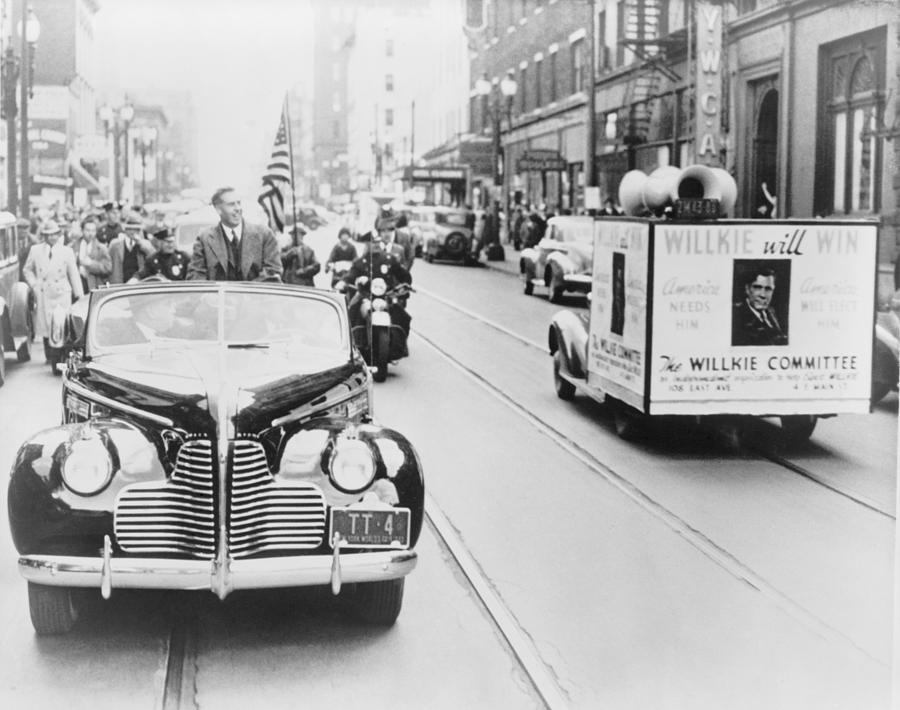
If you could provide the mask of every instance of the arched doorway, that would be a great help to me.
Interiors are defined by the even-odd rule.
[[[778,192],[777,177],[777,161],[779,93],[772,85],[771,81],[758,88],[756,118],[756,128],[752,143],[751,157],[752,163],[749,209],[752,217],[779,217],[773,201]]]

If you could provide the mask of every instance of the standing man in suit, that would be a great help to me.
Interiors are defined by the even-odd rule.
[[[241,203],[233,187],[222,187],[212,195],[212,204],[220,218],[220,223],[202,232],[197,236],[188,270],[188,280],[222,280],[233,281],[280,280],[283,271],[279,246],[276,237],[268,227],[246,223],[243,219]]]
[[[107,282],[112,270],[111,260],[107,246],[99,241],[97,223],[93,217],[87,217],[81,224],[81,236],[75,239],[71,245],[77,262],[84,292],[88,292]]]
[[[110,284],[119,284],[126,283],[142,269],[147,258],[153,255],[155,250],[143,234],[143,223],[138,215],[132,213],[126,217],[122,232],[109,246],[111,266]]]
[[[53,220],[47,220],[39,230],[44,242],[33,245],[29,253],[24,269],[25,280],[33,290],[36,300],[36,309],[34,318],[35,336],[43,339],[46,360],[51,361],[51,315],[55,309],[68,309],[74,300],[84,295],[75,255],[71,248],[62,243],[62,231],[58,223]],[[53,342],[54,347],[58,347],[62,344]]]

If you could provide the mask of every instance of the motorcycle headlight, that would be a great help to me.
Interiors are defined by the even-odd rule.
[[[330,478],[336,487],[346,493],[354,493],[362,491],[369,486],[375,476],[375,463],[371,450],[365,442],[355,439],[337,441],[329,465]]]
[[[387,285],[384,279],[380,278],[375,278],[372,282],[370,290],[373,296],[382,296],[386,293],[387,289]]]
[[[65,485],[76,494],[88,496],[98,493],[109,483],[112,473],[112,463],[106,447],[99,437],[91,437],[74,441],[62,466],[62,478]]]
[[[372,309],[376,311],[382,311],[387,309],[387,303],[385,299],[381,298],[377,298],[372,301]]]

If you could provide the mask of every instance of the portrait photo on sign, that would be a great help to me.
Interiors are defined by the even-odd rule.
[[[625,254],[620,252],[614,252],[612,256],[612,269],[613,281],[610,331],[615,334],[619,335],[623,334],[625,319]]]
[[[732,333],[731,344],[735,346],[776,346],[788,344],[788,331],[791,259],[763,259],[757,260],[735,259],[733,263]]]

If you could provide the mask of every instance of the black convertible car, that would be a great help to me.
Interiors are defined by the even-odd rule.
[[[9,488],[9,517],[21,573],[28,582],[31,617],[38,634],[67,633],[77,618],[75,587],[99,588],[105,598],[116,588],[211,590],[221,598],[238,589],[327,585],[366,621],[392,625],[402,606],[404,578],[416,565],[415,547],[423,521],[424,481],[416,453],[407,438],[371,421],[371,376],[361,356],[353,346],[343,295],[281,284],[190,282],[135,284],[96,291],[73,306],[67,325],[70,351],[62,388],[64,424],[35,434],[18,452]]]

